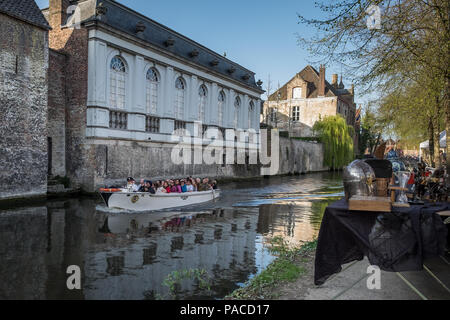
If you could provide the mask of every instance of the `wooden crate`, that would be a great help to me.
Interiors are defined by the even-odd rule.
[[[391,206],[391,201],[389,197],[381,197],[359,196],[352,196],[349,200],[349,210],[354,211],[364,211],[387,212],[391,212],[392,204]]]

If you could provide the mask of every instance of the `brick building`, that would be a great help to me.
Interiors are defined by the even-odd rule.
[[[325,71],[325,67],[321,65],[319,73],[312,66],[308,65],[284,85],[279,89],[269,96],[268,100],[264,102],[263,113],[263,121],[267,124],[285,131],[289,131],[290,136],[299,137],[308,137],[312,135],[312,128],[315,122],[326,116],[335,115],[339,114],[345,118],[348,125],[354,126],[355,122],[356,106],[354,99],[354,86],[348,89],[344,88],[342,78],[338,85],[338,74],[332,74],[332,83],[326,82]]]
[[[27,0],[1,0],[0,5],[0,166],[0,198],[12,198],[20,196],[34,196],[45,195],[47,191],[47,173],[48,169],[47,146],[47,73],[49,56],[48,49],[48,31],[50,27],[35,2]]]
[[[127,176],[156,178],[161,177],[195,175],[226,176],[259,175],[259,168],[237,165],[173,164],[170,157],[175,142],[173,132],[178,129],[184,129],[197,138],[193,143],[203,147],[214,138],[221,141],[223,132],[228,128],[259,129],[261,83],[256,83],[254,73],[184,36],[134,11],[115,1],[105,0],[49,0],[49,8],[42,11],[52,28],[49,34],[50,57],[49,110],[49,136],[51,160],[50,170],[53,175],[66,173],[75,186],[81,186],[88,191],[93,191],[100,185],[122,183]],[[244,143],[240,147],[257,149],[257,144]],[[208,129],[215,137],[206,139],[202,135]]]

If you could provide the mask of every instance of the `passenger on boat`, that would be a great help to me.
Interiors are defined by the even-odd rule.
[[[185,181],[183,178],[180,182],[181,186],[181,192],[185,193],[186,191],[187,193],[187,187],[185,183]]]
[[[148,180],[145,180],[145,184],[142,192],[148,192],[152,194],[155,194],[155,190],[154,186],[152,182]]]
[[[169,182],[165,181],[164,184],[165,189],[167,193],[171,193],[171,189],[170,180]]]
[[[141,179],[138,191],[141,192],[148,192],[148,186],[147,188],[146,183],[147,181],[143,179]]]
[[[129,191],[136,192],[140,189],[139,188],[136,184],[134,178],[130,177],[128,177],[127,180],[127,185],[126,187]]]
[[[192,186],[192,191],[194,191],[192,192],[197,191],[197,187],[196,184],[195,179],[191,179],[190,182]]]
[[[156,193],[167,193],[167,192],[163,184],[163,182],[159,181],[158,184],[158,186],[156,190]]]
[[[138,186],[140,190],[141,187],[145,187],[145,180],[144,179],[140,179],[140,184]]]
[[[188,179],[186,183],[187,183],[186,186],[186,192],[192,192],[194,191],[194,187],[192,183],[191,179]]]
[[[204,178],[200,184],[198,188],[198,191],[206,191],[210,189],[210,188],[207,182],[207,178]]]
[[[170,192],[173,193],[177,193],[177,189],[173,180],[170,180],[169,187],[170,185]]]
[[[175,182],[176,192],[181,193],[182,193],[182,189],[181,187],[180,180],[176,179],[178,180],[175,180]]]
[[[211,186],[212,184],[212,189],[216,190],[217,188],[217,181],[215,180],[213,180]]]

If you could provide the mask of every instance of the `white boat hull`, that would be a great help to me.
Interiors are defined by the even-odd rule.
[[[153,194],[142,192],[101,192],[101,195],[106,204],[110,208],[116,208],[139,211],[158,210],[173,208],[197,204],[213,200],[220,196],[220,190],[208,190],[210,191],[197,192],[175,193],[165,193]]]

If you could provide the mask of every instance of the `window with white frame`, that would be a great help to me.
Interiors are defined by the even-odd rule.
[[[154,68],[150,68],[147,72],[146,77],[146,105],[147,113],[153,114],[157,114],[158,93],[159,77],[157,72]]]
[[[241,101],[239,97],[237,97],[235,98],[234,107],[235,107],[234,114],[234,128],[236,129],[238,126],[239,108],[240,110]]]
[[[199,88],[199,93],[198,91],[199,97],[199,120],[205,123],[205,110],[207,98],[207,90],[205,85],[201,85]]]
[[[183,120],[184,118],[184,112],[185,92],[185,84],[184,80],[180,77],[178,77],[175,83],[176,94],[175,95],[175,107],[174,105],[175,118]]]
[[[116,109],[125,109],[126,83],[126,69],[125,62],[119,56],[115,56],[111,61],[110,66],[110,107]]]
[[[302,88],[300,87],[296,87],[294,88],[293,89],[293,99],[300,99],[302,96]]]
[[[222,91],[220,91],[218,97],[218,125],[221,126],[223,125],[223,117],[224,111],[223,109],[225,104],[226,96],[225,98],[225,93]]]
[[[294,106],[292,109],[292,120],[295,121],[299,121],[300,119],[300,107],[298,106]]]
[[[253,117],[255,106],[253,101],[251,101],[249,105],[248,112],[248,128],[252,128],[253,120],[252,122],[253,118]]]

